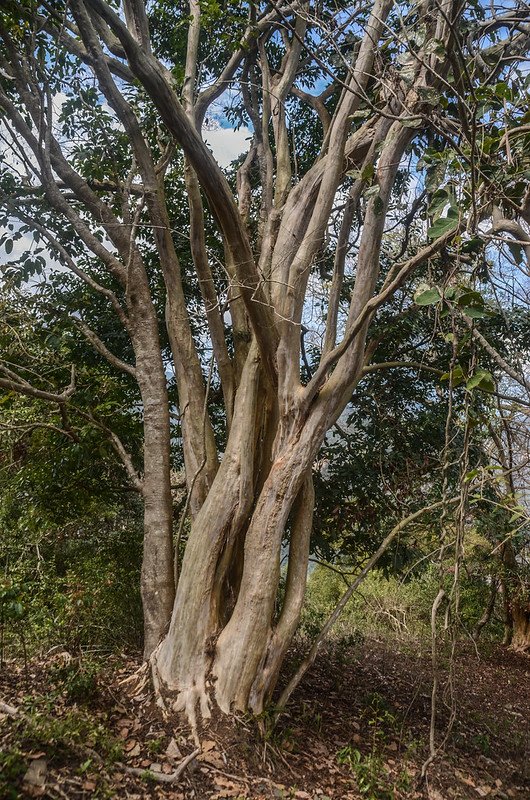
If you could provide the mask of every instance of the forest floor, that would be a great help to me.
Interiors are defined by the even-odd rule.
[[[287,712],[272,732],[269,718],[264,717],[260,725],[244,720],[237,723],[215,720],[201,736],[202,751],[175,781],[172,774],[194,746],[186,728],[163,720],[147,689],[134,693],[134,682],[124,682],[139,666],[133,659],[112,657],[96,669],[93,661],[72,662],[64,652],[27,664],[7,661],[0,672],[0,781],[1,800],[30,797],[57,798],[109,798],[177,800],[231,798],[296,798],[300,800],[365,800],[473,798],[530,798],[530,657],[489,645],[479,656],[470,642],[460,646],[452,664],[452,681],[447,685],[449,659],[441,659],[436,744],[442,745],[453,710],[457,713],[451,733],[427,772],[427,781],[420,782],[421,767],[428,755],[432,670],[428,653],[419,654],[410,646],[368,640],[349,646],[339,643],[323,652],[292,699]]]

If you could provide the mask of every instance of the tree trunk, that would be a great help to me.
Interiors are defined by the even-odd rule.
[[[174,696],[173,709],[185,712],[194,727],[198,705],[202,716],[209,717],[212,699],[225,714],[237,710],[260,713],[274,688],[282,662],[298,623],[304,598],[314,500],[311,467],[327,427],[328,404],[321,405],[304,422],[286,418],[277,426],[277,410],[263,393],[263,377],[256,345],[252,346],[237,393],[233,421],[225,454],[211,488],[192,525],[183,560],[169,632],[152,657],[153,679],[164,695]],[[286,591],[281,612],[275,619],[275,608],[280,578],[280,553],[286,529],[291,535]]]
[[[525,651],[530,649],[530,601],[525,604],[521,601],[516,600],[512,604],[512,608],[513,630],[511,643],[510,648],[517,651]]]
[[[193,523],[183,562],[169,633],[153,657],[155,682],[161,681],[164,690],[177,693],[174,709],[185,711],[192,724],[196,724],[196,707],[198,702],[202,717],[210,717],[211,693],[222,711],[228,713],[234,710],[260,712],[274,688],[285,653],[299,620],[304,595],[314,497],[311,477],[303,466],[294,469],[298,458],[295,452],[287,459],[285,452],[275,460],[252,513],[253,492],[246,493],[241,478],[241,463],[230,454],[226,455],[204,505]],[[223,599],[219,592],[219,566],[238,536],[244,539],[244,560],[237,600],[227,623],[223,626]],[[287,521],[294,504],[291,525],[291,548],[286,592],[279,620],[274,621],[274,610],[280,578],[280,549]]]
[[[139,258],[134,257],[131,264],[131,278],[128,298],[131,320],[132,338],[136,362],[136,374],[143,407],[143,424],[144,440],[142,493],[144,505],[144,531],[141,579],[141,591],[144,620],[144,657],[148,658],[167,631],[175,593],[173,562],[172,522],[172,504],[170,480],[170,428],[167,384],[161,353],[157,322],[144,269]]]
[[[530,597],[527,584],[521,574],[512,542],[508,540],[504,545],[502,550],[503,578],[503,587],[505,615],[505,633],[503,644],[509,645],[511,650],[524,651],[530,648]]]
[[[497,596],[499,585],[498,579],[494,576],[492,576],[489,596],[488,601],[481,616],[475,625],[473,631],[473,637],[476,641],[478,639],[483,629],[489,622],[493,613]]]

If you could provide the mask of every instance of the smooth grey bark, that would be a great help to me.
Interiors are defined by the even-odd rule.
[[[170,478],[170,432],[169,409],[166,380],[158,332],[158,323],[151,299],[146,274],[140,259],[134,255],[130,267],[130,281],[127,299],[131,323],[132,339],[136,360],[136,375],[143,405],[143,421],[144,441],[142,495],[144,506],[144,533],[141,578],[141,591],[144,620],[144,654],[147,658],[167,631],[175,592],[173,565],[172,529],[173,523]]]

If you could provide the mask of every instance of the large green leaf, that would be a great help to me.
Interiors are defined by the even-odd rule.
[[[439,217],[428,230],[428,237],[431,239],[437,239],[453,231],[458,227],[459,221],[459,215],[454,209],[450,208],[446,217]]]
[[[421,287],[414,293],[414,300],[417,305],[422,306],[434,305],[442,299],[442,295],[437,287]]]

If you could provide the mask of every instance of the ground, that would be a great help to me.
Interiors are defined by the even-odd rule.
[[[267,798],[398,800],[402,798],[528,798],[530,794],[530,658],[491,645],[479,654],[469,641],[460,645],[452,665],[453,680],[447,685],[449,657],[442,658],[440,669],[440,696],[436,740],[442,745],[453,710],[457,716],[443,748],[429,768],[426,781],[420,781],[421,768],[428,754],[432,669],[429,655],[394,643],[366,640],[350,644],[337,643],[322,653],[274,729],[271,714],[257,722],[216,720],[200,735],[202,750],[176,781],[163,782],[195,747],[183,722],[165,721],[152,701],[148,685],[138,692],[136,679],[128,681],[140,663],[128,657],[105,659],[103,668],[85,656],[81,664],[60,651],[24,665],[7,661],[0,673],[0,701],[17,710],[17,715],[0,714],[0,798],[115,798],[175,800],[227,798]],[[286,670],[292,669],[300,653],[295,651]]]

